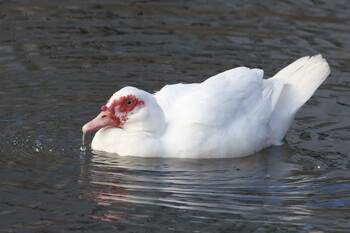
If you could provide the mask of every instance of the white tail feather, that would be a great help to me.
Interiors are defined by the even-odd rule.
[[[277,95],[273,95],[274,98],[272,102],[275,108],[270,121],[269,124],[271,131],[271,139],[273,144],[281,144],[283,138],[286,134],[291,124],[298,109],[313,95],[316,90],[327,77],[330,73],[330,69],[326,60],[321,55],[317,55],[312,57],[307,56],[299,59],[278,72],[275,76],[266,81],[273,83],[277,87],[278,87],[276,91]],[[281,91],[281,83],[284,84]]]

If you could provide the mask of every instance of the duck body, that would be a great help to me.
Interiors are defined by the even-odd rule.
[[[263,79],[263,71],[259,69],[252,69],[245,67],[239,67],[223,72],[208,79],[201,83],[167,85],[153,95],[133,87],[126,87],[115,93],[107,103],[101,108],[102,112],[98,116],[83,127],[84,132],[99,129],[94,138],[91,145],[93,149],[117,154],[122,156],[163,157],[199,158],[217,158],[240,157],[250,155],[268,146],[281,144],[298,110],[312,95],[330,73],[328,63],[319,55],[312,57],[304,57],[296,61],[282,70],[273,77],[268,79]]]

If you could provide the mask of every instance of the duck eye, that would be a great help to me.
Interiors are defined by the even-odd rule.
[[[131,106],[133,103],[133,101],[131,100],[127,100],[126,103],[127,106]]]

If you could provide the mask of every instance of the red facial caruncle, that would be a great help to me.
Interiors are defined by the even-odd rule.
[[[132,95],[126,95],[128,96],[123,96],[118,99],[114,100],[110,100],[107,104],[101,107],[101,113],[94,119],[83,126],[83,131],[84,133],[88,131],[97,130],[106,127],[116,127],[121,128],[125,124],[128,119],[128,114],[133,111],[137,107],[141,107],[144,105],[144,101],[139,100],[136,96]]]
[[[111,113],[110,116],[111,119],[116,122],[117,127],[121,127],[124,125],[128,118],[127,117],[128,113],[134,110],[136,106],[137,107],[140,107],[144,105],[144,101],[140,101],[136,96],[132,95],[127,95],[129,96],[123,96],[118,99],[113,101],[109,106],[105,105],[104,104],[101,108],[102,113],[107,111]],[[116,113],[117,110],[117,115]]]

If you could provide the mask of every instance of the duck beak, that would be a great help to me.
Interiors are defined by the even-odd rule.
[[[120,123],[119,119],[111,115],[112,114],[108,111],[102,111],[98,116],[89,122],[85,124],[82,128],[83,133],[85,133],[89,131],[93,131],[106,127],[114,126],[118,126],[118,120]]]

